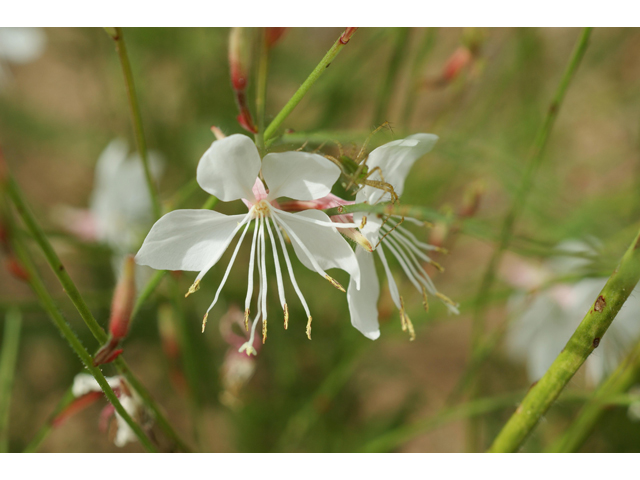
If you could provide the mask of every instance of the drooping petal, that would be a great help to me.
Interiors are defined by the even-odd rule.
[[[340,168],[320,155],[304,152],[285,152],[281,153],[270,153],[263,158],[262,173],[269,189],[269,200],[274,200],[280,197],[289,197],[296,200],[312,200],[321,198],[329,194],[333,185],[337,180],[340,174]]]
[[[361,275],[361,285],[358,291],[355,281],[350,280],[347,292],[347,297],[351,320],[352,325],[368,338],[375,341],[380,335],[377,306],[379,295],[380,287],[374,263],[373,255],[361,248],[357,248],[355,254],[359,264]]]
[[[243,198],[253,200],[252,188],[259,173],[261,164],[260,156],[254,143],[247,136],[236,134],[220,140],[216,140],[200,159],[197,169],[197,180],[201,188],[223,201],[231,201]]]
[[[325,222],[330,222],[329,217],[323,212],[316,210],[308,210],[294,214],[273,209],[274,217],[288,229],[292,231],[304,245],[322,269],[339,268],[350,274],[359,288],[360,282],[360,273],[358,262],[352,249],[347,242],[340,234],[335,227],[317,225],[304,219],[319,220]],[[299,259],[307,268],[316,271],[304,250],[296,239],[290,238]],[[291,237],[290,231],[286,233]]]
[[[383,172],[381,177],[378,170],[370,176],[369,180],[383,180],[393,186],[395,192],[399,197],[403,192],[405,180],[414,162],[430,151],[438,139],[437,135],[421,133],[412,135],[404,139],[390,142],[372,151],[369,155],[366,163],[370,172],[377,167]],[[381,189],[371,186],[365,186],[356,197],[356,203],[366,202],[370,204],[374,204],[380,201],[388,201],[392,198],[389,193]]]
[[[227,248],[240,224],[247,215],[239,215],[227,216],[217,212],[208,210],[176,210],[165,215],[155,223],[145,240],[136,257],[136,263],[161,270],[199,271],[216,263]]]

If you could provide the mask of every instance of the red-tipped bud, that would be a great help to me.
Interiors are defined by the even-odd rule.
[[[123,352],[123,349],[116,348],[119,346],[119,340],[114,338],[110,336],[106,344],[101,347],[95,355],[93,361],[94,366],[96,366],[112,362],[114,360]]]
[[[160,305],[158,312],[158,328],[160,336],[162,348],[165,354],[169,359],[174,360],[178,359],[180,354],[180,346],[173,314],[173,308],[167,304]]]
[[[246,130],[254,134],[258,132],[257,128],[254,124],[250,113],[248,109],[242,107],[241,112],[237,117],[237,122]]]
[[[358,28],[359,27],[347,27],[343,33],[340,38],[340,42],[345,45],[349,42],[352,36]]]
[[[252,133],[257,133],[257,129],[254,123],[249,109],[248,109],[245,91],[248,81],[248,67],[250,63],[250,54],[248,32],[246,28],[233,27],[230,32],[229,43],[229,58],[231,81],[234,92],[237,105],[240,112],[237,119],[241,126]]]
[[[66,407],[51,421],[51,424],[54,428],[59,426],[70,417],[94,403],[102,397],[104,393],[97,391],[93,392],[90,392],[75,399]]]
[[[265,27],[265,37],[266,43],[268,48],[272,48],[275,43],[277,43],[286,31],[288,27]]]
[[[125,260],[120,280],[119,280],[115,290],[111,308],[111,314],[109,326],[109,330],[114,339],[121,340],[127,336],[136,296],[135,273],[136,264],[133,255],[128,255]]]
[[[12,255],[5,259],[5,266],[8,272],[14,277],[18,279],[27,282],[31,279],[27,271],[19,261],[19,260]]]

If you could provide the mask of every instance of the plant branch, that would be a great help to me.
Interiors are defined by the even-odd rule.
[[[640,279],[640,231],[622,258],[617,268],[611,276],[588,312],[560,354],[545,374],[530,390],[520,405],[494,441],[489,451],[494,452],[512,452],[519,448],[536,425],[538,421],[551,405],[582,364],[599,344],[601,339],[624,303]]]
[[[9,452],[9,429],[10,407],[11,398],[19,348],[19,343],[22,321],[22,317],[20,311],[16,309],[11,309],[6,313],[2,343],[2,350],[0,353],[0,453],[4,453]]]

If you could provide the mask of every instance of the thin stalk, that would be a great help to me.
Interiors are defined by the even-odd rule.
[[[130,63],[124,39],[122,27],[106,28],[107,33],[115,42],[124,77],[125,85],[127,92],[132,122],[136,139],[137,149],[143,165],[145,177],[151,198],[152,202],[154,216],[157,220],[161,215],[161,208],[150,168],[147,147],[143,128],[141,115],[132,72]]]
[[[592,29],[588,27],[583,29],[571,56],[548,110],[544,121],[534,140],[533,147],[518,189],[509,209],[504,218],[499,236],[498,244],[493,253],[485,272],[478,291],[478,298],[484,298],[489,295],[496,276],[496,271],[504,252],[508,247],[511,240],[515,222],[523,209],[535,176],[540,166],[550,133],[554,125],[569,85],[584,55]],[[483,303],[478,303],[473,318],[471,337],[472,357],[474,350],[478,347],[485,329],[485,316],[486,310]],[[478,437],[477,426],[473,421],[469,430],[470,450],[477,450]],[[472,383],[470,387],[474,388],[476,384]],[[472,396],[476,394],[472,391]]]
[[[36,434],[32,441],[26,446],[22,453],[36,453],[44,441],[54,428],[53,422],[62,411],[73,402],[75,398],[71,389],[69,388],[45,423]]]
[[[146,284],[140,294],[137,298],[132,311],[131,318],[131,322],[135,318],[140,309],[146,300],[148,299],[158,286],[164,277],[167,271],[163,270],[157,270],[153,275]]]
[[[547,450],[551,452],[577,452],[589,436],[596,424],[605,412],[607,405],[603,400],[619,397],[640,379],[640,341],[620,364],[615,371],[606,381],[601,384],[581,410],[577,417],[565,431],[563,435]]]
[[[14,180],[10,177],[7,193],[12,200],[19,215],[43,253],[47,262],[62,285],[64,290],[78,311],[81,317],[97,341],[99,345],[103,345],[107,339],[107,335],[100,325],[96,321],[83,298],[54,250],[25,202],[21,191]],[[154,414],[156,421],[166,434],[184,451],[190,451],[171,426],[159,407],[139,380],[135,377],[122,357],[120,357],[114,362],[120,373],[138,393],[146,405]]]
[[[288,116],[300,102],[305,95],[313,85],[329,66],[349,41],[348,37],[345,42],[345,35],[347,31],[344,32],[332,46],[327,53],[287,103],[268,126],[264,133],[265,148],[268,148],[273,142],[273,138],[276,132]],[[351,30],[349,37],[354,33]]]
[[[0,353],[0,453],[5,453],[9,451],[9,431],[10,405],[19,348],[19,344],[22,320],[21,312],[16,309],[12,309],[5,315],[5,321],[2,344],[2,350]]]
[[[260,39],[260,44],[259,61],[257,73],[256,92],[256,107],[258,126],[258,131],[255,136],[256,145],[262,157],[265,153],[265,133],[264,128],[265,122],[266,100],[267,84],[269,60],[269,51],[266,40],[266,29],[262,28]]]
[[[508,452],[515,451],[519,448],[536,425],[541,416],[545,413],[582,364],[599,344],[601,339],[622,306],[640,279],[640,231],[622,258],[617,268],[610,277],[592,306],[562,351],[545,374],[530,390],[520,405],[494,441],[489,451],[494,452]]]
[[[157,449],[147,435],[131,417],[121,404],[117,396],[106,380],[100,369],[94,366],[92,356],[85,348],[59,311],[41,279],[30,257],[23,246],[19,241],[14,241],[14,248],[22,265],[27,271],[29,275],[29,284],[41,303],[43,308],[49,315],[55,325],[85,366],[89,373],[94,377],[107,398],[117,412],[131,428],[143,447],[150,452],[157,452]]]
[[[405,27],[396,28],[394,43],[392,53],[386,70],[387,74],[382,85],[378,96],[378,100],[374,116],[374,125],[380,125],[387,120],[391,97],[400,72],[400,66],[406,54],[410,29]]]

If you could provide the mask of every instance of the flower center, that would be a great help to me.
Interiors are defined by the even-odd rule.
[[[269,204],[266,200],[260,200],[260,201],[253,205],[254,215],[256,216],[269,216],[269,215],[271,208]]]

